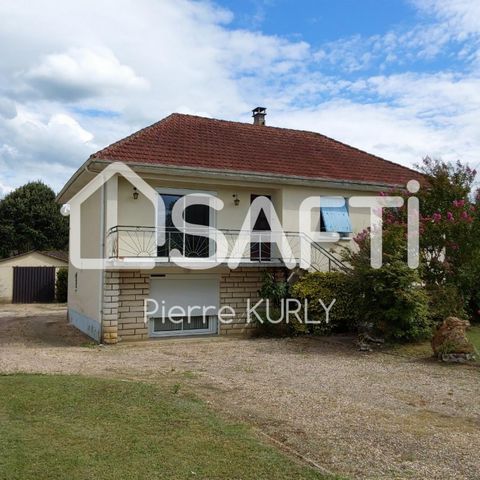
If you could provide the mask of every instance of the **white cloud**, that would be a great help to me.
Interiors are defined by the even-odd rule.
[[[448,23],[451,29],[464,38],[470,34],[480,34],[480,25],[479,21],[480,15],[480,3],[476,0],[413,0],[414,4],[425,12],[436,15],[442,20]]]
[[[428,74],[407,74],[376,76],[344,84],[342,89],[353,93],[352,98],[331,100],[313,107],[275,112],[277,123],[290,128],[298,128],[317,131],[388,159],[410,166],[418,162],[427,155],[451,161],[461,159],[476,167],[480,162],[480,124],[477,120],[480,115],[480,76],[448,73]],[[364,99],[376,98],[376,103]]]
[[[39,65],[32,67],[25,75],[26,80],[46,96],[55,99],[71,101],[107,94],[124,94],[136,89],[145,89],[149,86],[146,80],[136,75],[132,68],[126,65],[122,65],[112,52],[106,48],[95,50],[83,48],[71,48],[67,52],[46,55]]]
[[[413,117],[407,109],[401,108],[394,109],[387,105],[377,104],[360,104],[346,100],[339,100],[325,103],[318,109],[292,111],[287,114],[278,114],[279,121],[284,127],[314,130],[387,159],[409,166],[419,162],[426,154],[447,159],[455,159],[459,157],[456,148],[462,142],[446,142],[444,136],[444,131],[431,128],[429,124],[422,119]]]
[[[14,118],[17,114],[17,112],[15,102],[7,98],[0,98],[0,117],[4,118],[5,119],[10,119]]]
[[[71,163],[71,159],[65,156],[70,154],[73,148],[79,149],[81,153],[85,154],[89,150],[81,147],[88,145],[93,138],[93,135],[80,126],[76,120],[65,114],[54,114],[45,122],[35,115],[30,112],[21,110],[13,120],[4,123],[4,127],[8,134],[5,138],[10,138],[17,145],[22,144],[22,153],[28,153],[32,159],[38,154],[38,160],[46,160],[57,161],[63,163]]]
[[[13,119],[5,120],[0,119],[0,162],[1,169],[0,182],[4,189],[20,185],[30,180],[42,179],[57,189],[97,146],[92,141],[93,135],[80,126],[74,118],[62,113],[54,114],[44,122],[40,116],[21,108]]]
[[[4,184],[0,182],[0,198],[4,197],[6,194],[10,193],[13,189],[12,187],[5,185]]]

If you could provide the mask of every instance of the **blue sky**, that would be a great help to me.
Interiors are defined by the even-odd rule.
[[[296,41],[302,40],[307,42],[314,48],[322,49],[326,45],[355,38],[361,40],[369,37],[386,35],[390,32],[402,33],[412,31],[419,26],[431,27],[436,24],[437,18],[429,13],[428,9],[420,10],[414,2],[406,0],[318,0],[306,0],[298,2],[287,0],[223,0],[216,3],[231,11],[234,15],[229,28],[258,30],[267,35],[276,35]],[[370,64],[368,68],[348,72],[350,78],[379,72],[383,74],[400,73],[407,70],[418,72],[433,72],[444,69],[463,68],[463,62],[456,57],[457,48],[463,43],[451,39],[444,47],[442,54],[424,58],[409,57],[407,51],[401,62],[382,63],[380,58]],[[331,65],[330,72],[337,72],[337,65]]]
[[[451,161],[460,159],[476,167],[480,161],[480,1],[476,0],[299,0],[209,0],[128,0],[38,1],[18,0],[0,4],[0,195],[29,180],[42,179],[58,190],[89,154],[175,111],[226,119],[251,122],[251,109],[259,104],[268,108],[267,124],[316,131],[397,162],[411,166],[427,155]]]
[[[285,0],[246,0],[242,1],[230,0],[223,0],[216,3],[234,12],[234,18],[231,24],[233,28],[260,29],[264,34],[289,37],[293,40],[302,39],[313,45],[319,46],[323,43],[359,34],[367,36],[385,33],[391,28],[403,26],[407,28],[415,23],[418,12],[410,3],[400,0],[339,0],[335,1],[325,0],[307,0],[296,2]]]

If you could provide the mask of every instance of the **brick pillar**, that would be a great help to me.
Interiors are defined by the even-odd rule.
[[[102,342],[106,344],[116,344],[118,340],[118,313],[120,289],[120,272],[116,271],[106,271],[104,275],[103,295],[102,318]]]
[[[122,271],[120,276],[118,306],[118,335],[122,341],[126,341],[143,340],[148,338],[148,326],[144,321],[144,301],[149,297],[150,289],[150,274],[137,271]]]

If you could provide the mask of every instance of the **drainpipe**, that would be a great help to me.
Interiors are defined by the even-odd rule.
[[[104,182],[101,187],[101,197],[100,204],[101,202],[100,215],[100,258],[104,259],[105,255],[105,213],[106,203],[105,186]],[[99,342],[102,343],[103,341],[103,308],[104,286],[104,268],[101,268],[99,272],[100,289],[99,290],[99,308],[100,330],[100,337]],[[88,167],[85,167],[87,171],[88,171]]]

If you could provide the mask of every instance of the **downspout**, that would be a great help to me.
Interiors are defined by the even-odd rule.
[[[100,258],[105,259],[105,211],[106,205],[105,186],[104,182],[101,187],[101,194],[100,223]],[[104,268],[102,267],[99,271],[99,279],[100,283],[99,294],[99,308],[100,330],[100,336],[99,343],[102,343],[103,339],[103,306],[104,284]],[[85,170],[89,173],[88,167],[89,166],[85,166]]]

